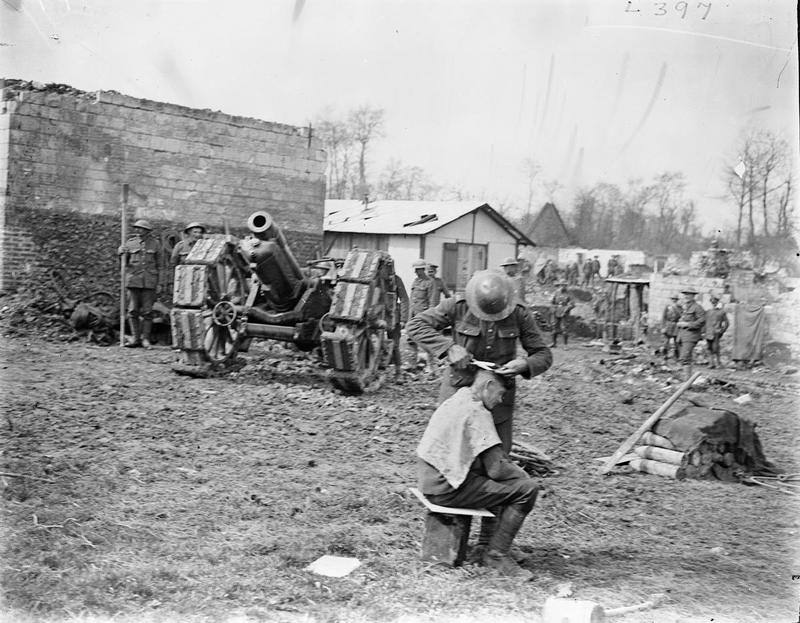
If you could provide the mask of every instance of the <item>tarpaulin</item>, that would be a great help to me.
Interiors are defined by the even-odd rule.
[[[732,359],[746,361],[755,361],[762,358],[767,328],[767,319],[764,305],[744,304],[737,304],[735,312],[734,331],[733,337],[734,341]]]
[[[653,432],[667,438],[678,451],[691,451],[699,447],[702,442],[718,447],[724,444],[735,454],[737,466],[750,475],[767,475],[776,473],[775,467],[766,457],[761,443],[755,430],[755,424],[731,411],[720,409],[692,406],[683,409],[660,420],[653,428]]]

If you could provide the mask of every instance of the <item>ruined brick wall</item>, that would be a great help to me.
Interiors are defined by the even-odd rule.
[[[116,290],[119,281],[115,250],[120,240],[120,199],[122,183],[129,183],[129,224],[140,218],[150,220],[160,237],[174,240],[188,221],[200,221],[219,233],[227,220],[232,233],[245,234],[247,217],[255,210],[268,210],[285,232],[299,261],[313,257],[321,244],[325,188],[325,154],[317,138],[309,136],[309,129],[134,98],[112,92],[83,93],[65,86],[34,87],[28,83],[5,80],[0,111],[0,205],[3,236],[0,272],[0,290],[9,289],[35,263],[63,268],[71,282],[82,282],[90,289]]]
[[[689,275],[665,275],[655,272],[651,278],[649,297],[649,316],[651,325],[660,325],[663,310],[672,294],[680,294],[681,290],[691,287],[698,291],[697,301],[706,309],[710,308],[710,293],[722,294],[725,284],[730,286],[733,299],[741,303],[765,304],[768,324],[768,340],[797,345],[797,328],[800,324],[800,295],[793,293],[779,294],[778,281],[754,282],[752,271],[732,271],[728,278],[712,278]],[[729,330],[723,338],[721,345],[724,351],[732,347],[733,331]],[[725,308],[732,326],[735,320],[736,305],[728,304]]]

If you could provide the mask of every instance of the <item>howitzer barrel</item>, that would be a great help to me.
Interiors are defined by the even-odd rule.
[[[282,231],[267,212],[259,211],[252,214],[248,220],[248,227],[253,234],[253,237],[242,240],[239,245],[241,253],[254,266],[255,273],[262,282],[269,287],[270,295],[277,307],[291,308],[300,292],[304,275],[290,248]]]

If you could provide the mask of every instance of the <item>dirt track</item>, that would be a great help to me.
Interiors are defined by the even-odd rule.
[[[575,598],[596,600],[608,607],[631,605],[654,593],[667,593],[667,602],[658,609],[614,619],[618,621],[795,621],[800,605],[800,564],[796,547],[800,523],[796,498],[763,488],[701,481],[680,482],[625,472],[602,478],[593,458],[609,454],[675,389],[666,371],[615,377],[599,364],[600,351],[580,344],[557,350],[554,367],[540,378],[520,386],[515,435],[551,454],[560,466],[560,474],[543,480],[546,492],[517,540],[534,581],[520,586],[473,567],[451,570],[427,567],[418,560],[423,512],[406,488],[414,483],[413,450],[436,398],[436,378],[411,378],[366,397],[345,397],[330,390],[322,370],[302,355],[260,345],[239,374],[203,381],[176,376],[168,368],[173,354],[166,348],[130,351],[77,344],[55,344],[17,337],[2,341],[4,404],[2,471],[40,478],[3,477],[3,604],[9,620],[204,620],[318,621],[471,620],[537,621],[543,600],[565,582],[572,582]],[[782,379],[767,374],[719,372],[756,398],[746,406],[731,405],[732,390],[713,385],[695,396],[717,406],[727,406],[756,422],[768,458],[787,472],[800,472],[800,433],[793,387],[782,388]],[[302,568],[325,553],[358,557],[363,565],[345,579],[312,576]],[[632,405],[620,403],[622,388],[635,395]]]

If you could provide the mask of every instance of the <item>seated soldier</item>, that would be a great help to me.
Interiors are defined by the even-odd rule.
[[[490,412],[502,399],[506,386],[505,378],[485,370],[479,370],[472,385],[461,388],[438,407],[432,416],[417,448],[418,486],[430,502],[443,506],[471,508],[491,508],[499,518],[482,518],[478,547],[479,560],[486,566],[497,569],[502,575],[515,576],[526,574],[509,555],[512,542],[527,516],[533,508],[538,494],[538,486],[522,469],[510,461],[503,449]]]

